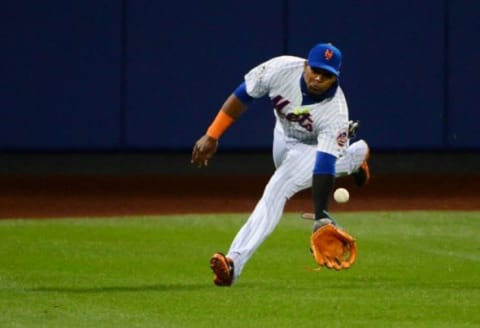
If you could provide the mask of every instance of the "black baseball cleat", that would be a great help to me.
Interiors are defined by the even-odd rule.
[[[218,286],[231,286],[233,282],[234,274],[234,265],[233,260],[225,256],[223,253],[217,252],[210,259],[210,267],[215,274],[214,279],[214,284]]]
[[[353,173],[352,175],[354,179],[355,184],[360,187],[365,185],[369,183],[370,177],[370,172],[368,164],[368,162],[370,155],[370,151],[368,148],[365,158],[357,172]]]

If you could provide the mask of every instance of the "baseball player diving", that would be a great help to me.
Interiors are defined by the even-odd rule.
[[[276,120],[273,142],[273,161],[276,168],[265,188],[264,193],[246,222],[236,235],[227,253],[216,252],[210,259],[210,266],[214,274],[214,283],[219,286],[230,286],[238,280],[246,263],[279,223],[287,200],[300,191],[311,187],[315,214],[311,243],[313,256],[317,263],[328,268],[341,269],[349,267],[356,258],[343,257],[349,252],[356,254],[355,239],[339,228],[328,212],[329,199],[337,177],[353,174],[358,185],[366,184],[370,177],[367,161],[369,157],[369,147],[363,139],[350,144],[349,133],[349,110],[339,80],[342,57],[341,50],[329,43],[320,43],[311,48],[306,59],[294,56],[279,56],[262,63],[252,69],[244,76],[244,80],[226,100],[205,134],[194,144],[191,162],[199,167],[206,166],[216,151],[219,138],[246,110],[248,105],[255,99],[269,96]],[[324,235],[314,235],[321,231]],[[316,243],[323,243],[318,248]]]

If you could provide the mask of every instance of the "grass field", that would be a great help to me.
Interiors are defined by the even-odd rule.
[[[236,285],[230,288],[221,288],[213,286],[208,261],[213,252],[226,250],[246,216],[240,214],[71,219],[41,220],[0,220],[0,327],[357,327],[480,327],[480,212],[362,212],[358,213],[335,213],[336,219],[357,238],[359,249],[358,261],[350,270],[339,272],[324,270],[313,272],[306,270],[315,266],[307,248],[311,222],[298,219],[298,214],[288,214],[247,265]]]

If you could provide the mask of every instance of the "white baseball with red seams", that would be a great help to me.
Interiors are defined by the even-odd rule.
[[[312,187],[312,174],[316,158],[317,150],[337,157],[336,166],[336,177],[348,175],[357,170],[365,159],[368,152],[368,146],[363,139],[349,145],[348,132],[349,117],[347,103],[343,92],[339,85],[333,96],[316,103],[302,104],[303,99],[306,95],[302,93],[300,80],[304,70],[305,59],[291,56],[280,56],[258,65],[245,75],[246,89],[250,97],[259,98],[268,95],[272,102],[276,119],[273,144],[273,158],[276,169],[266,186],[263,194],[247,221],[239,231],[233,241],[227,254],[234,262],[234,279],[239,277],[246,263],[255,251],[277,226],[282,216],[287,200],[300,191]]]

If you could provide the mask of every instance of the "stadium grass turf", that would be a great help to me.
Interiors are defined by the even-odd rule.
[[[480,327],[480,212],[419,212],[381,212],[335,213],[336,220],[357,238],[359,250],[357,263],[349,270],[340,272],[325,270],[314,272],[307,269],[315,267],[308,250],[311,222],[299,219],[298,213],[286,214],[277,228],[250,260],[237,284],[230,288],[214,287],[208,263],[209,257],[216,251],[225,251],[247,216],[240,214],[189,215],[118,218],[95,218],[40,220],[0,220],[0,327],[331,327]]]

